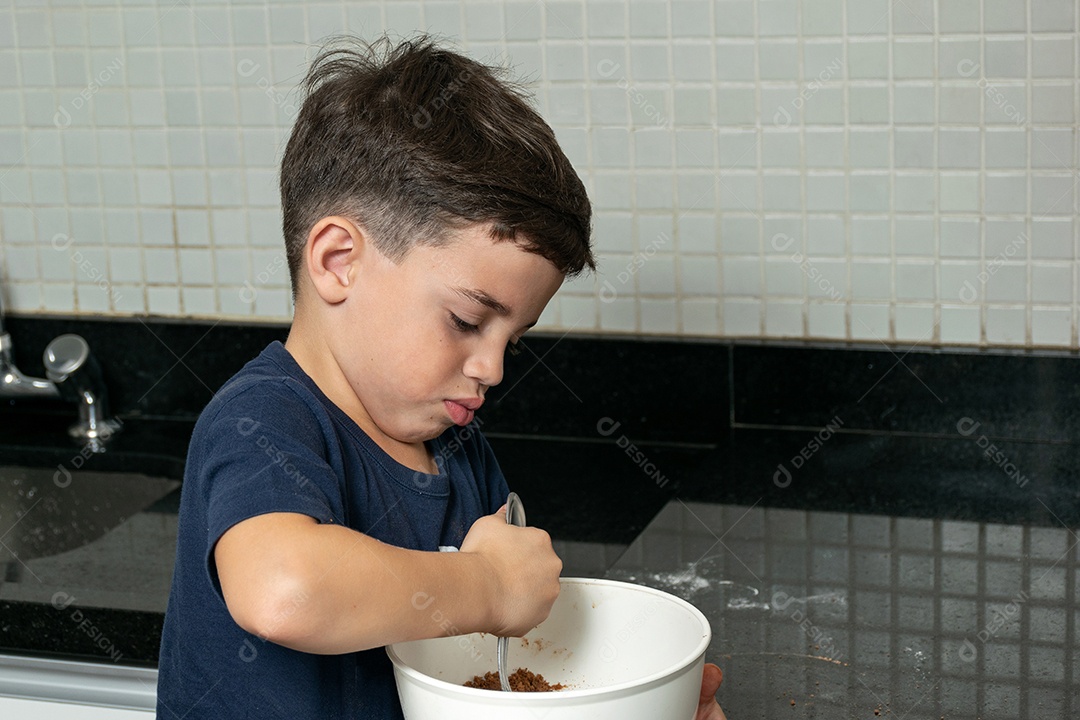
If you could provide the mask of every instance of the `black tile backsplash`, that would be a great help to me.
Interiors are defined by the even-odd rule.
[[[978,433],[954,438],[878,433],[838,433],[775,429],[739,428],[731,430],[729,440],[707,454],[700,465],[686,472],[694,481],[682,484],[677,492],[681,499],[741,505],[934,518],[1061,527],[1080,527],[1080,444],[994,440]]]
[[[727,395],[728,353],[726,344],[670,340],[644,341],[639,339],[574,337],[530,333],[521,354],[508,359],[502,384],[493,389],[480,415],[486,432],[604,439],[596,427],[603,420],[606,431],[619,423],[617,433],[641,440],[713,444],[727,423],[729,401]],[[125,319],[8,318],[6,325],[14,340],[17,365],[28,375],[43,376],[41,355],[48,342],[59,334],[73,332],[83,335],[103,368],[113,414],[196,418],[216,390],[270,342],[287,338],[287,326]],[[65,412],[60,403],[50,402],[47,406]],[[21,406],[41,406],[22,400]]]
[[[822,427],[833,419],[847,430],[932,434],[955,438],[972,429],[990,437],[1074,443],[1080,438],[1080,366],[1075,355],[1055,354],[921,351],[766,346],[736,345],[733,354],[734,419],[737,425]]]
[[[969,436],[1060,443],[1075,443],[1080,435],[1080,368],[1073,354],[1007,353],[795,345],[709,340],[606,337],[536,333],[528,335],[523,353],[507,360],[503,383],[492,389],[480,417],[488,434],[558,437],[598,441],[622,437],[643,442],[710,446],[721,442],[729,427],[818,428],[833,423],[841,433],[860,432],[930,435],[962,441]],[[270,342],[287,338],[287,326],[162,320],[19,317],[7,319],[20,368],[29,374],[42,375],[41,354],[48,341],[65,331],[84,334],[103,367],[114,413],[124,416],[151,416],[195,419],[217,388]],[[60,413],[71,413],[59,403],[18,401],[11,404]]]
[[[532,439],[491,436],[490,442],[511,488],[525,500],[529,524],[544,528],[562,540],[629,544],[678,489],[701,481],[696,475],[711,450],[648,444],[620,446],[615,436],[601,443],[566,440],[539,441]]]
[[[103,370],[112,413],[120,415],[150,415],[195,418],[219,387],[274,339],[285,340],[288,327],[277,325],[247,325],[224,322],[214,323],[132,319],[126,318],[111,319],[5,318],[6,328],[13,338],[16,361],[22,372],[38,377],[43,376],[42,354],[50,339],[64,333],[77,333],[85,338]]]
[[[524,352],[507,360],[504,382],[492,389],[482,414],[488,431],[597,439],[622,434],[639,440],[692,443],[714,443],[728,423],[728,345],[715,342],[543,335],[539,333],[526,336]]]

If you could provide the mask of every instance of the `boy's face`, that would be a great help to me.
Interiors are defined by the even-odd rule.
[[[478,225],[455,233],[454,239],[440,247],[416,246],[397,265],[369,246],[358,260],[353,285],[334,322],[339,331],[329,341],[337,363],[368,418],[381,433],[401,443],[415,443],[435,437],[452,425],[468,424],[488,389],[502,381],[504,354],[537,319],[564,279],[562,273],[543,257],[523,250],[511,241],[495,242],[490,238],[487,227]]]

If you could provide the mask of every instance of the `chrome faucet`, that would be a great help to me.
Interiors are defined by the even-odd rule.
[[[12,341],[10,335],[0,329],[0,397],[10,398],[21,397],[52,397],[57,398],[61,395],[55,384],[51,380],[29,377],[24,374],[15,366],[12,356]]]
[[[107,408],[107,394],[100,367],[92,355],[85,339],[75,334],[60,335],[50,342],[45,350],[43,359],[47,378],[35,378],[23,374],[14,364],[12,339],[3,326],[2,292],[0,292],[0,398],[38,397],[63,399],[77,403],[79,410],[79,419],[69,430],[69,435],[95,452],[104,452],[104,442],[121,428],[119,420],[109,418]]]

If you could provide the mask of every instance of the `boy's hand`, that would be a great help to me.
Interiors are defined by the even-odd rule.
[[[549,535],[539,528],[511,526],[506,523],[505,505],[494,514],[482,517],[474,523],[461,544],[460,551],[474,553],[490,566],[492,625],[489,631],[500,636],[521,637],[546,619],[559,592],[559,576],[563,564],[554,552]]]
[[[706,663],[704,668],[698,709],[694,720],[726,720],[724,713],[715,699],[715,695],[722,681],[723,673],[719,667],[711,663]]]

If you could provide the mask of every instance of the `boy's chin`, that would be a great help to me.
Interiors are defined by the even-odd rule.
[[[439,427],[438,429],[430,430],[416,436],[412,443],[414,444],[425,443],[434,440],[443,434],[448,427],[452,427],[452,424],[446,423]]]
[[[400,441],[413,444],[424,443],[435,439],[441,436],[447,429],[455,427],[454,423],[448,419],[432,419],[425,427],[415,429],[408,440],[401,439]]]
[[[406,444],[419,444],[433,440],[444,434],[447,430],[460,427],[449,417],[434,414],[426,417],[417,417],[411,418],[412,422],[403,420],[400,426],[393,428],[398,432],[387,432],[388,428],[384,429],[385,433],[399,442]]]

